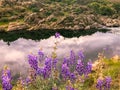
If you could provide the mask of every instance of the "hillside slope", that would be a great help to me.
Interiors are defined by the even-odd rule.
[[[110,0],[111,2],[104,0],[44,0],[46,1],[40,0],[1,0],[0,3],[0,30],[10,31],[17,30],[29,30],[48,29],[62,29],[79,30],[95,28],[100,28],[103,26],[120,26],[120,7],[120,3],[111,3],[114,0]],[[116,0],[116,2],[119,1],[117,0]]]

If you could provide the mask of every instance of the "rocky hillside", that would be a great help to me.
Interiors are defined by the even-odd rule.
[[[112,0],[108,1],[104,0],[1,0],[0,3],[0,32],[2,29],[2,31],[25,30],[29,30],[48,29],[62,29],[79,30],[95,28],[100,28],[104,26],[110,26],[108,27],[116,26],[114,27],[120,26],[120,4],[119,2],[115,3],[111,2]]]

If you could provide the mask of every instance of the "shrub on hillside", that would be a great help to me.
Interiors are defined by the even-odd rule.
[[[33,13],[34,12],[39,12],[39,8],[36,7],[31,9]]]
[[[90,6],[91,10],[92,8],[95,13],[99,13],[99,9],[101,5],[101,4],[97,2],[93,2],[89,4],[88,5],[89,8]]]
[[[112,8],[108,6],[101,6],[99,9],[99,13],[102,15],[108,15],[109,16],[114,14],[115,12],[116,11]]]
[[[114,3],[112,6],[116,11],[118,14],[120,11],[120,3]]]
[[[99,2],[100,3],[96,2],[91,2],[93,3],[88,4],[88,8],[89,6],[93,11],[94,13],[104,15],[108,15],[109,16],[114,14],[115,12],[114,8],[113,8],[106,4],[103,4]]]
[[[80,9],[82,8],[76,8],[74,11],[74,13],[78,14],[83,13],[84,10]]]

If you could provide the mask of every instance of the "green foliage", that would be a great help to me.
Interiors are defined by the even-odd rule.
[[[109,3],[108,5],[107,2],[93,2],[87,5],[97,14],[106,15],[108,15],[109,16],[114,14],[115,12],[114,7],[113,9],[110,5],[109,7]]]
[[[52,11],[47,11],[46,13],[45,11],[45,16],[48,16],[52,14]]]
[[[106,66],[107,69],[104,70],[104,73],[106,76],[109,75],[114,79],[117,78],[117,77],[120,72],[119,70],[120,66],[120,62],[114,62],[114,59],[112,60],[113,59],[109,60],[108,59],[103,61],[107,64],[107,68]]]
[[[50,22],[56,22],[57,20],[57,18],[52,18],[51,17]]]
[[[99,9],[99,13],[102,15],[109,15],[107,16],[112,15],[115,13],[114,9],[110,8],[112,7],[106,6],[101,6]]]
[[[80,8],[77,8],[73,11],[77,14],[79,14],[83,12],[84,11]]]
[[[39,12],[39,8],[35,7],[31,9],[33,13],[34,12]]]
[[[0,22],[5,22],[3,23],[9,22],[8,17],[4,17],[0,19]]]
[[[93,2],[87,5],[89,6],[89,7],[93,9],[95,13],[99,13],[99,9],[101,5],[101,4],[97,2]]]
[[[116,10],[117,14],[118,13],[120,12],[120,3],[113,3],[112,7]]]

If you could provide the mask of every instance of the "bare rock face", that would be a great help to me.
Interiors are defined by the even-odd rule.
[[[35,24],[39,22],[39,19],[37,14],[35,13],[33,13],[25,17],[24,21],[29,24]]]
[[[108,27],[116,27],[120,26],[120,20],[118,19],[105,18],[103,18],[101,19],[104,25]]]
[[[11,31],[20,30],[24,30],[29,28],[28,25],[24,24],[21,24],[16,22],[12,22],[10,23],[9,23],[7,31]]]

